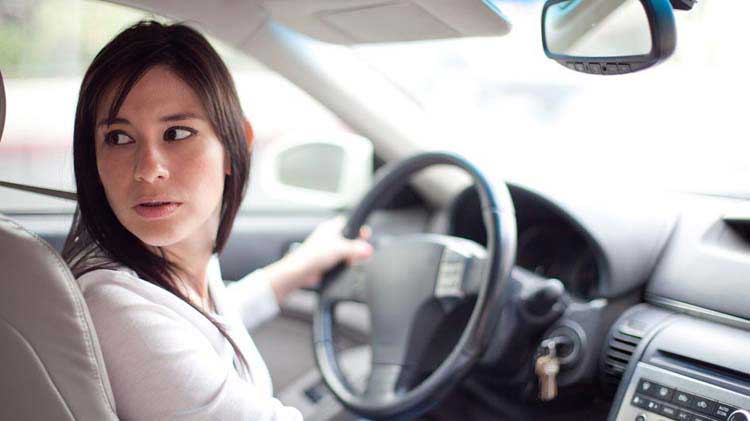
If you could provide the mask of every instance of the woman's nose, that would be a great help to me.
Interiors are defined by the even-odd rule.
[[[169,172],[166,163],[166,158],[157,145],[148,144],[148,142],[142,142],[138,147],[134,171],[135,180],[149,183],[153,183],[160,179],[165,180],[169,178]]]

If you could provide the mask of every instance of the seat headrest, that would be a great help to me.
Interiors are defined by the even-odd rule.
[[[0,71],[0,141],[2,141],[2,137],[5,120],[6,102],[5,92],[2,74]]]

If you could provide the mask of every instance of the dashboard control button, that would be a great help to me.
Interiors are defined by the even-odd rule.
[[[750,412],[743,410],[737,410],[731,414],[727,420],[728,421],[750,421]]]
[[[644,398],[644,397],[637,395],[635,395],[631,401],[632,405],[638,407],[638,408],[647,409],[647,405],[650,400]]]
[[[655,413],[660,413],[662,405],[659,403],[654,401],[648,400],[647,400],[645,409]]]
[[[702,416],[691,414],[691,418],[688,419],[691,421],[714,421],[710,419]]]
[[[676,419],[682,421],[691,421],[692,419],[692,414],[689,413],[681,410],[677,413]]]
[[[588,66],[590,73],[595,74],[600,74],[602,73],[601,66],[599,63],[589,63]]]
[[[641,379],[638,385],[638,390],[637,388],[638,393],[641,393],[649,395],[653,395],[653,391],[657,386],[652,382],[646,379]]]
[[[660,414],[673,418],[677,417],[678,411],[678,409],[672,406],[666,405],[662,405],[659,412]]]
[[[677,404],[683,407],[689,407],[693,399],[692,396],[686,393],[678,391],[676,391],[673,397],[672,401]]]
[[[664,386],[659,386],[655,388],[655,392],[653,396],[661,400],[667,401],[671,400],[674,394],[675,390]]]
[[[717,406],[717,402],[705,398],[699,397],[693,397],[692,403],[690,405],[691,408],[701,413],[709,415],[713,415],[715,410]]]
[[[578,62],[574,64],[575,68],[576,71],[583,72],[585,71],[585,68],[583,63]]]
[[[723,421],[728,419],[728,417],[734,412],[738,409],[721,403],[718,403],[718,404],[714,413],[713,416]]]
[[[647,421],[647,419],[646,415],[642,414],[640,414],[636,416],[635,421]]]

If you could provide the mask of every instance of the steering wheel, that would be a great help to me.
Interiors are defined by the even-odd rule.
[[[387,202],[401,190],[414,174],[433,165],[451,165],[461,168],[471,175],[479,195],[487,238],[486,248],[470,240],[440,234],[416,234],[399,236],[389,243],[378,248],[366,262],[349,267],[339,266],[326,274],[320,290],[319,299],[313,322],[314,355],[324,382],[343,405],[359,415],[375,419],[416,416],[438,402],[466,375],[484,351],[493,333],[503,305],[504,291],[515,259],[516,243],[516,222],[512,200],[505,184],[491,185],[473,164],[454,154],[439,152],[431,152],[416,155],[384,169],[370,190],[351,213],[343,233],[346,238],[355,239],[370,213]],[[369,377],[362,393],[354,388],[343,374],[338,362],[333,340],[333,313],[335,305],[342,301],[356,301],[366,304],[370,311],[372,357]],[[413,387],[410,383],[417,380],[417,366],[440,322],[450,306],[476,296],[476,302],[466,327],[455,346],[433,373]]]

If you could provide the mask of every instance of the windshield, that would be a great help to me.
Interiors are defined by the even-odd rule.
[[[748,65],[747,44],[750,32],[745,22],[750,12],[750,2],[705,0],[696,4],[692,11],[675,11],[678,41],[676,51],[666,62],[641,72],[616,76],[597,76],[573,72],[546,58],[542,50],[540,25],[543,2],[494,2],[514,24],[510,34],[504,37],[476,38],[355,47],[359,54],[408,92],[449,133],[447,143],[436,144],[437,139],[423,139],[425,147],[452,149],[493,167],[501,166],[508,177],[554,177],[572,175],[610,181],[617,179],[671,189],[745,196],[750,195],[750,167],[747,129]]]

